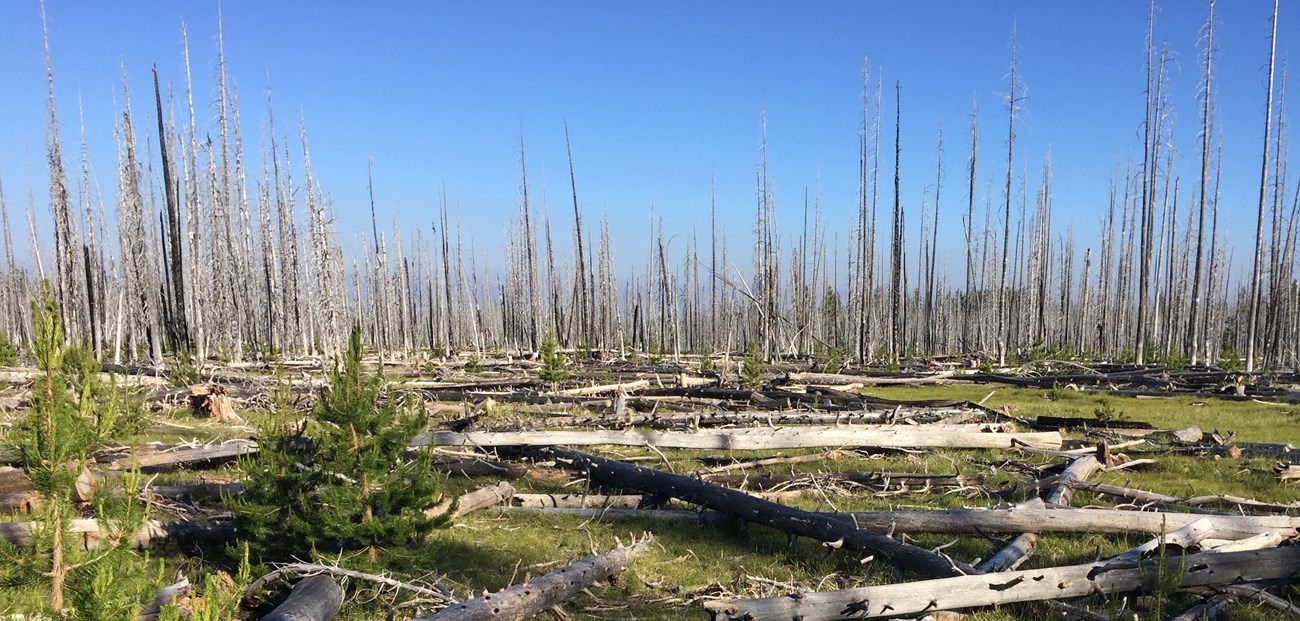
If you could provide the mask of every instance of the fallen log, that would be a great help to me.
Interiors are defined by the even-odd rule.
[[[908,385],[921,385],[944,384],[965,379],[950,371],[916,376],[878,376],[797,372],[788,373],[784,377],[784,383],[828,385],[845,385],[860,384],[866,386]]]
[[[1251,499],[1222,494],[1191,497],[1181,497],[1114,485],[1075,480],[1070,483],[1071,488],[1121,499],[1139,504],[1165,507],[1183,505],[1198,507],[1215,504],[1222,504],[1266,512],[1283,512],[1300,509],[1300,501],[1285,504],[1269,503]]]
[[[1037,533],[1158,534],[1162,528],[1174,530],[1199,519],[1208,520],[1214,538],[1234,540],[1264,532],[1273,532],[1289,537],[1300,534],[1300,516],[1209,515],[1184,513],[1103,509],[1048,508],[1040,505],[1036,507],[1019,506],[1008,509],[969,509],[857,512],[843,514],[860,527],[875,530],[908,533],[940,533],[963,534],[990,533]]]
[[[1008,448],[1018,443],[1039,448],[1059,448],[1063,440],[1059,432],[981,432],[985,425],[936,426],[864,426],[854,427],[760,428],[700,431],[695,433],[640,431],[574,431],[478,432],[462,433],[439,431],[417,437],[415,444],[428,443],[438,446],[468,446],[491,447],[504,446],[613,445],[700,449],[757,450],[851,446],[870,446],[888,448]]]
[[[976,534],[1015,533],[1074,533],[1136,535],[1157,535],[1163,530],[1174,530],[1200,519],[1208,521],[1211,533],[1201,544],[1208,547],[1213,537],[1216,548],[1225,551],[1239,551],[1244,543],[1255,537],[1262,537],[1261,547],[1280,543],[1276,538],[1290,539],[1300,536],[1300,516],[1264,516],[1200,514],[1106,509],[1048,508],[1039,502],[1034,506],[1019,506],[1008,509],[903,510],[871,512],[838,512],[821,514],[845,520],[860,528],[881,532],[906,533]],[[510,511],[538,510],[542,513],[568,514],[586,517],[609,517],[613,519],[682,519],[695,516],[707,518],[709,512],[650,509],[639,508],[649,496],[633,495],[574,495],[516,494]]]
[[[228,521],[169,521],[149,520],[142,528],[128,538],[134,549],[145,549],[167,541],[179,541],[209,543],[225,542],[234,537],[235,531],[233,523]],[[70,521],[66,534],[80,550],[90,550],[98,548],[101,539],[106,536],[96,519],[75,519]],[[32,522],[0,522],[0,539],[20,547],[31,546],[33,531],[40,526]]]
[[[542,452],[552,457],[562,466],[585,472],[593,482],[635,489],[661,497],[674,498],[782,531],[794,536],[805,536],[828,544],[834,548],[842,548],[879,556],[892,565],[928,576],[952,576],[973,572],[972,568],[941,554],[898,541],[872,531],[857,528],[847,521],[781,505],[703,481],[587,454],[563,448],[550,448]]]
[[[1072,481],[1085,479],[1099,470],[1102,465],[1093,455],[1085,455],[1074,460],[1059,477],[1058,482],[1043,499],[1045,504],[1058,505],[1068,505],[1074,490],[1070,485]],[[1037,534],[1032,532],[1024,532],[990,558],[979,565],[978,569],[982,572],[997,572],[1017,567],[1032,555],[1037,542]]]
[[[168,449],[141,455],[130,455],[114,459],[109,464],[109,469],[126,469],[137,466],[142,472],[149,473],[184,467],[213,466],[231,462],[239,457],[255,454],[257,450],[256,442],[248,440],[235,440],[216,445]]]
[[[343,601],[343,590],[334,579],[326,575],[313,575],[300,580],[294,587],[286,600],[262,618],[262,621],[328,621],[336,615]]]
[[[515,479],[525,478],[553,482],[566,482],[569,478],[568,473],[562,470],[538,466],[528,466],[485,458],[471,458],[449,457],[437,455],[433,458],[432,470],[452,475],[472,477],[483,476],[494,476]]]
[[[899,489],[962,488],[983,485],[985,479],[981,475],[873,472],[852,472],[842,471],[816,474],[767,473],[753,474],[706,474],[702,478],[707,481],[734,488],[767,491],[781,486],[848,483],[880,490]]]
[[[177,582],[160,588],[156,593],[155,597],[150,603],[143,606],[137,616],[137,621],[156,621],[162,609],[190,592],[192,588],[191,583],[183,575],[178,577]]]
[[[648,497],[637,495],[592,495],[570,494],[513,494],[511,506],[517,507],[536,508],[613,508],[638,509]]]
[[[424,511],[425,517],[436,517],[448,514],[454,519],[485,508],[500,505],[508,505],[516,489],[509,483],[504,481],[497,484],[483,487],[461,495],[454,500],[449,499]]]
[[[787,596],[753,599],[725,599],[704,603],[715,621],[787,621],[791,619],[806,621],[825,621],[910,615],[932,611],[994,606],[1012,603],[1135,591],[1148,584],[1157,560],[1147,560],[1095,573],[1102,563],[991,573],[835,591],[803,593]],[[1300,570],[1300,547],[1282,547],[1255,551],[1224,553],[1208,552],[1166,559],[1168,576],[1181,576],[1179,587],[1212,586],[1293,578]]]
[[[572,396],[585,396],[609,393],[626,393],[651,387],[651,381],[643,379],[629,382],[582,387],[559,390],[545,394],[549,395]]]
[[[521,584],[509,587],[497,593],[451,605],[433,614],[418,617],[413,621],[518,621],[529,618],[559,605],[564,601],[625,568],[631,560],[643,552],[653,538],[647,534],[629,546],[619,546],[605,553],[584,559]]]

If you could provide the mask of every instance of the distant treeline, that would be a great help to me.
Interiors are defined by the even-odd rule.
[[[680,258],[669,262],[662,222],[651,232],[651,260],[634,273],[616,273],[607,221],[585,224],[570,150],[573,218],[564,256],[557,256],[553,223],[532,202],[522,135],[517,213],[502,244],[504,267],[498,272],[478,263],[448,219],[445,195],[434,227],[406,240],[373,224],[373,244],[346,254],[338,240],[332,202],[313,173],[307,130],[276,125],[269,88],[259,170],[247,170],[238,96],[228,83],[223,43],[219,38],[211,115],[197,115],[187,45],[183,92],[161,87],[155,70],[142,123],[124,73],[117,127],[116,189],[113,205],[94,204],[83,139],[79,170],[66,168],[48,52],[48,183],[55,244],[50,265],[36,251],[30,269],[16,263],[7,210],[1,209],[6,258],[0,290],[0,327],[14,343],[30,343],[31,305],[46,280],[65,311],[69,338],[88,342],[107,360],[160,359],[168,352],[235,358],[337,353],[355,323],[371,346],[390,352],[506,349],[533,351],[549,336],[564,346],[676,353],[755,348],[766,356],[805,355],[867,363],[895,363],[902,357],[952,354],[1002,362],[1029,355],[1295,368],[1300,350],[1300,286],[1295,271],[1300,188],[1288,190],[1282,101],[1274,101],[1274,56],[1270,52],[1257,219],[1234,221],[1234,227],[1257,224],[1250,280],[1231,283],[1227,266],[1232,255],[1218,211],[1220,140],[1214,124],[1214,11],[1211,3],[1200,55],[1198,100],[1187,103],[1202,123],[1198,144],[1179,147],[1199,157],[1199,175],[1174,177],[1170,53],[1147,42],[1147,101],[1142,120],[1143,157],[1112,176],[1099,239],[1081,251],[1072,230],[1054,230],[1051,156],[1045,156],[1041,181],[1017,178],[1017,121],[1024,99],[1013,49],[1005,103],[995,122],[972,109],[961,183],[944,188],[943,152],[951,143],[940,131],[936,145],[937,175],[921,206],[900,203],[900,104],[893,119],[881,119],[884,97],[899,97],[900,85],[884,85],[863,66],[857,219],[843,227],[823,221],[817,200],[782,209],[784,223],[801,217],[798,235],[779,236],[764,143],[757,167],[753,240],[719,239],[716,203],[707,240],[692,233]],[[1005,176],[976,180],[978,144],[990,130],[1006,147]],[[961,219],[965,243],[955,266],[940,260],[939,219]],[[37,215],[29,205],[27,227],[35,250]],[[920,227],[914,248],[905,243],[907,227]]]

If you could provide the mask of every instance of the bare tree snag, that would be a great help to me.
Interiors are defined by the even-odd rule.
[[[336,615],[343,601],[343,590],[333,578],[325,575],[314,575],[303,579],[294,586],[288,598],[281,604],[261,619],[263,621],[328,621]]]
[[[555,458],[560,465],[585,472],[593,482],[630,488],[662,497],[678,499],[797,536],[809,537],[833,547],[876,555],[895,566],[929,576],[954,576],[974,572],[973,568],[940,554],[901,542],[869,530],[856,528],[847,520],[784,506],[733,490],[684,476],[641,467],[619,461],[594,456],[563,448],[552,448],[544,452]]]
[[[993,573],[825,592],[818,592],[758,599],[733,599],[708,602],[704,605],[715,621],[734,620],[759,621],[799,619],[803,621],[824,621],[909,615],[935,610],[949,610],[1140,590],[1148,583],[1157,561],[1152,559],[1099,571],[1104,563]],[[1300,547],[1285,547],[1254,551],[1227,553],[1203,553],[1167,559],[1169,576],[1181,576],[1180,587],[1223,585],[1291,578],[1300,570]]]
[[[448,431],[434,431],[430,443],[436,446],[527,446],[594,445],[654,446],[663,448],[732,449],[755,450],[822,447],[863,446],[898,448],[944,447],[951,448],[1009,448],[1018,444],[1047,449],[1058,449],[1063,439],[1058,432],[982,433],[979,426],[881,426],[865,425],[853,427],[807,427],[801,428],[708,430],[694,433],[641,431],[554,431],[457,433]]]
[[[497,593],[451,605],[436,613],[419,617],[414,621],[522,621],[559,605],[564,601],[625,568],[631,560],[643,552],[653,539],[647,534],[629,546],[619,546],[605,553],[584,559],[524,583],[507,588]]]

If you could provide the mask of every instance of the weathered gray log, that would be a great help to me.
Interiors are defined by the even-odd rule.
[[[857,512],[843,514],[861,527],[905,533],[1036,533],[1071,532],[1109,534],[1158,534],[1162,528],[1173,530],[1199,519],[1208,520],[1214,537],[1234,540],[1265,532],[1275,532],[1289,537],[1300,533],[1300,516],[1286,516],[1208,515],[1168,512],[1057,508],[1018,506],[1008,509],[971,509]]]
[[[949,610],[1000,605],[1012,603],[1125,592],[1141,589],[1148,582],[1156,559],[1100,571],[1101,563],[974,575],[835,591],[804,593],[796,595],[756,599],[730,599],[708,602],[704,605],[716,621],[738,620],[755,621],[825,621],[909,615],[934,610]],[[1300,570],[1300,546],[1227,553],[1210,552],[1166,559],[1169,576],[1181,576],[1180,586],[1210,586],[1293,578]]]
[[[646,497],[639,495],[590,495],[568,494],[514,494],[512,500],[512,506],[538,508],[614,508],[633,509],[638,508]]]
[[[151,602],[142,607],[137,616],[137,621],[155,621],[164,607],[190,591],[193,587],[184,575],[178,577],[177,582],[160,588]]]
[[[1037,542],[1037,535],[1032,532],[1025,532],[1018,536],[1011,542],[978,566],[981,572],[997,572],[1017,567],[1032,555]],[[1060,476],[1058,482],[1043,499],[1046,504],[1057,505],[1068,505],[1074,489],[1069,485],[1072,481],[1085,479],[1100,469],[1103,465],[1092,455],[1085,455],[1074,460]]]
[[[1185,498],[1125,487],[1086,481],[1075,480],[1070,483],[1073,488],[1122,499],[1135,503],[1159,506],[1183,505],[1196,506],[1219,504],[1249,508],[1253,510],[1267,512],[1283,512],[1300,509],[1300,501],[1284,504],[1270,503],[1223,494],[1199,496]]]
[[[586,396],[607,393],[625,393],[651,387],[650,381],[645,379],[628,382],[573,388],[556,391],[547,394],[567,396]]]
[[[1115,565],[1125,565],[1133,563],[1149,555],[1158,549],[1162,542],[1167,546],[1173,546],[1181,550],[1187,550],[1212,534],[1212,525],[1208,520],[1198,519],[1181,527],[1158,536],[1131,549],[1120,555],[1106,560],[1103,568]],[[1169,554],[1175,553],[1170,550]]]
[[[509,587],[497,593],[451,605],[433,614],[418,617],[414,621],[522,621],[557,606],[569,598],[626,567],[631,560],[645,550],[652,538],[647,534],[631,545],[617,547],[600,555],[589,557],[521,584]]]
[[[509,483],[504,481],[493,485],[483,487],[461,495],[453,500],[449,499],[424,511],[426,516],[431,517],[441,516],[450,512],[451,517],[456,518],[491,506],[508,505],[516,489]]]
[[[526,466],[519,464],[503,462],[487,458],[464,458],[436,455],[433,460],[432,470],[452,475],[472,477],[477,476],[493,476],[513,479],[526,478],[554,482],[563,482],[568,480],[569,474],[562,470],[538,466]]]
[[[226,521],[177,521],[166,522],[150,519],[142,528],[128,538],[135,549],[143,549],[169,540],[213,543],[227,541],[235,536],[234,524]],[[67,532],[78,548],[88,550],[97,548],[101,539],[106,536],[96,519],[75,519],[70,522]],[[32,541],[33,522],[0,522],[0,539],[21,547],[31,546]]]
[[[835,547],[875,555],[900,568],[928,576],[953,576],[972,572],[973,568],[940,554],[899,541],[869,530],[857,528],[845,520],[781,505],[737,491],[688,477],[655,470],[562,448],[551,448],[543,452],[554,457],[559,465],[587,472],[588,477],[594,482],[635,489],[658,496],[678,499],[752,522],[778,529],[791,535],[808,537]]]
[[[13,492],[25,492],[34,490],[32,482],[24,470],[18,468],[6,466],[0,466],[0,493]]]
[[[769,490],[779,486],[787,486],[801,484],[821,484],[850,483],[879,489],[920,488],[959,488],[983,485],[984,481],[983,475],[875,472],[859,472],[843,471],[839,472],[794,474],[788,473],[730,474],[709,474],[702,476],[704,480],[729,487],[759,490]]]
[[[422,433],[422,438],[436,446],[477,446],[482,447],[519,446],[602,445],[651,446],[666,448],[756,450],[850,446],[869,446],[891,448],[1008,448],[1018,443],[1039,448],[1059,448],[1063,439],[1059,432],[982,432],[985,426],[949,426],[929,425],[907,426],[864,426],[853,427],[763,428],[701,431],[696,433],[639,431],[554,431],[457,433],[448,431],[436,431],[430,436]]]
[[[789,383],[828,385],[849,385],[858,384],[866,386],[943,384],[965,379],[950,371],[911,377],[895,376],[874,376],[818,373],[804,372],[793,372],[786,374],[784,380]]]
[[[328,621],[336,615],[343,601],[343,590],[332,577],[325,575],[313,575],[300,580],[293,588],[288,598],[264,617],[261,621]]]
[[[113,469],[126,469],[134,466],[147,473],[183,467],[208,466],[224,464],[243,456],[255,454],[257,450],[257,443],[249,440],[237,440],[216,445],[169,449],[141,455],[119,457],[110,462],[109,467]]]

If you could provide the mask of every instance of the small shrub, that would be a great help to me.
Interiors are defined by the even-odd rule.
[[[484,367],[477,356],[470,356],[464,367],[464,371],[467,373],[479,373],[483,371]]]
[[[193,353],[183,347],[177,354],[177,362],[173,365],[168,374],[168,384],[174,387],[185,387],[200,383],[202,379],[195,364]]]
[[[445,359],[448,354],[448,347],[441,341],[437,341],[434,345],[431,352],[431,356],[436,359]]]
[[[664,352],[662,346],[655,344],[650,346],[647,359],[648,363],[652,366],[658,366],[662,364],[664,360]]]
[[[4,334],[0,334],[0,366],[16,366],[18,363],[19,353],[17,348],[13,345],[8,336]]]
[[[744,387],[753,390],[760,389],[765,383],[764,376],[764,363],[755,346],[752,343],[748,348],[745,356],[742,361],[741,368],[741,382]]]
[[[541,343],[540,354],[543,367],[539,372],[539,376],[542,380],[550,382],[561,382],[567,379],[571,375],[567,369],[567,360],[563,354],[557,351],[557,346],[553,337],[549,336]]]
[[[710,372],[716,369],[711,356],[708,352],[703,352],[700,359],[699,370],[702,373]]]
[[[322,392],[313,417],[298,428],[266,429],[257,455],[241,464],[246,474],[244,494],[227,500],[240,533],[252,544],[252,554],[257,561],[278,561],[309,553],[317,559],[354,550],[365,550],[371,563],[377,563],[380,547],[403,549],[418,544],[435,528],[446,523],[446,517],[428,517],[423,512],[438,500],[440,484],[432,470],[429,451],[421,451],[413,461],[405,458],[407,447],[428,421],[421,410],[384,391],[386,383],[381,374],[364,372],[359,328],[353,328],[343,361],[331,371],[329,388]]]

